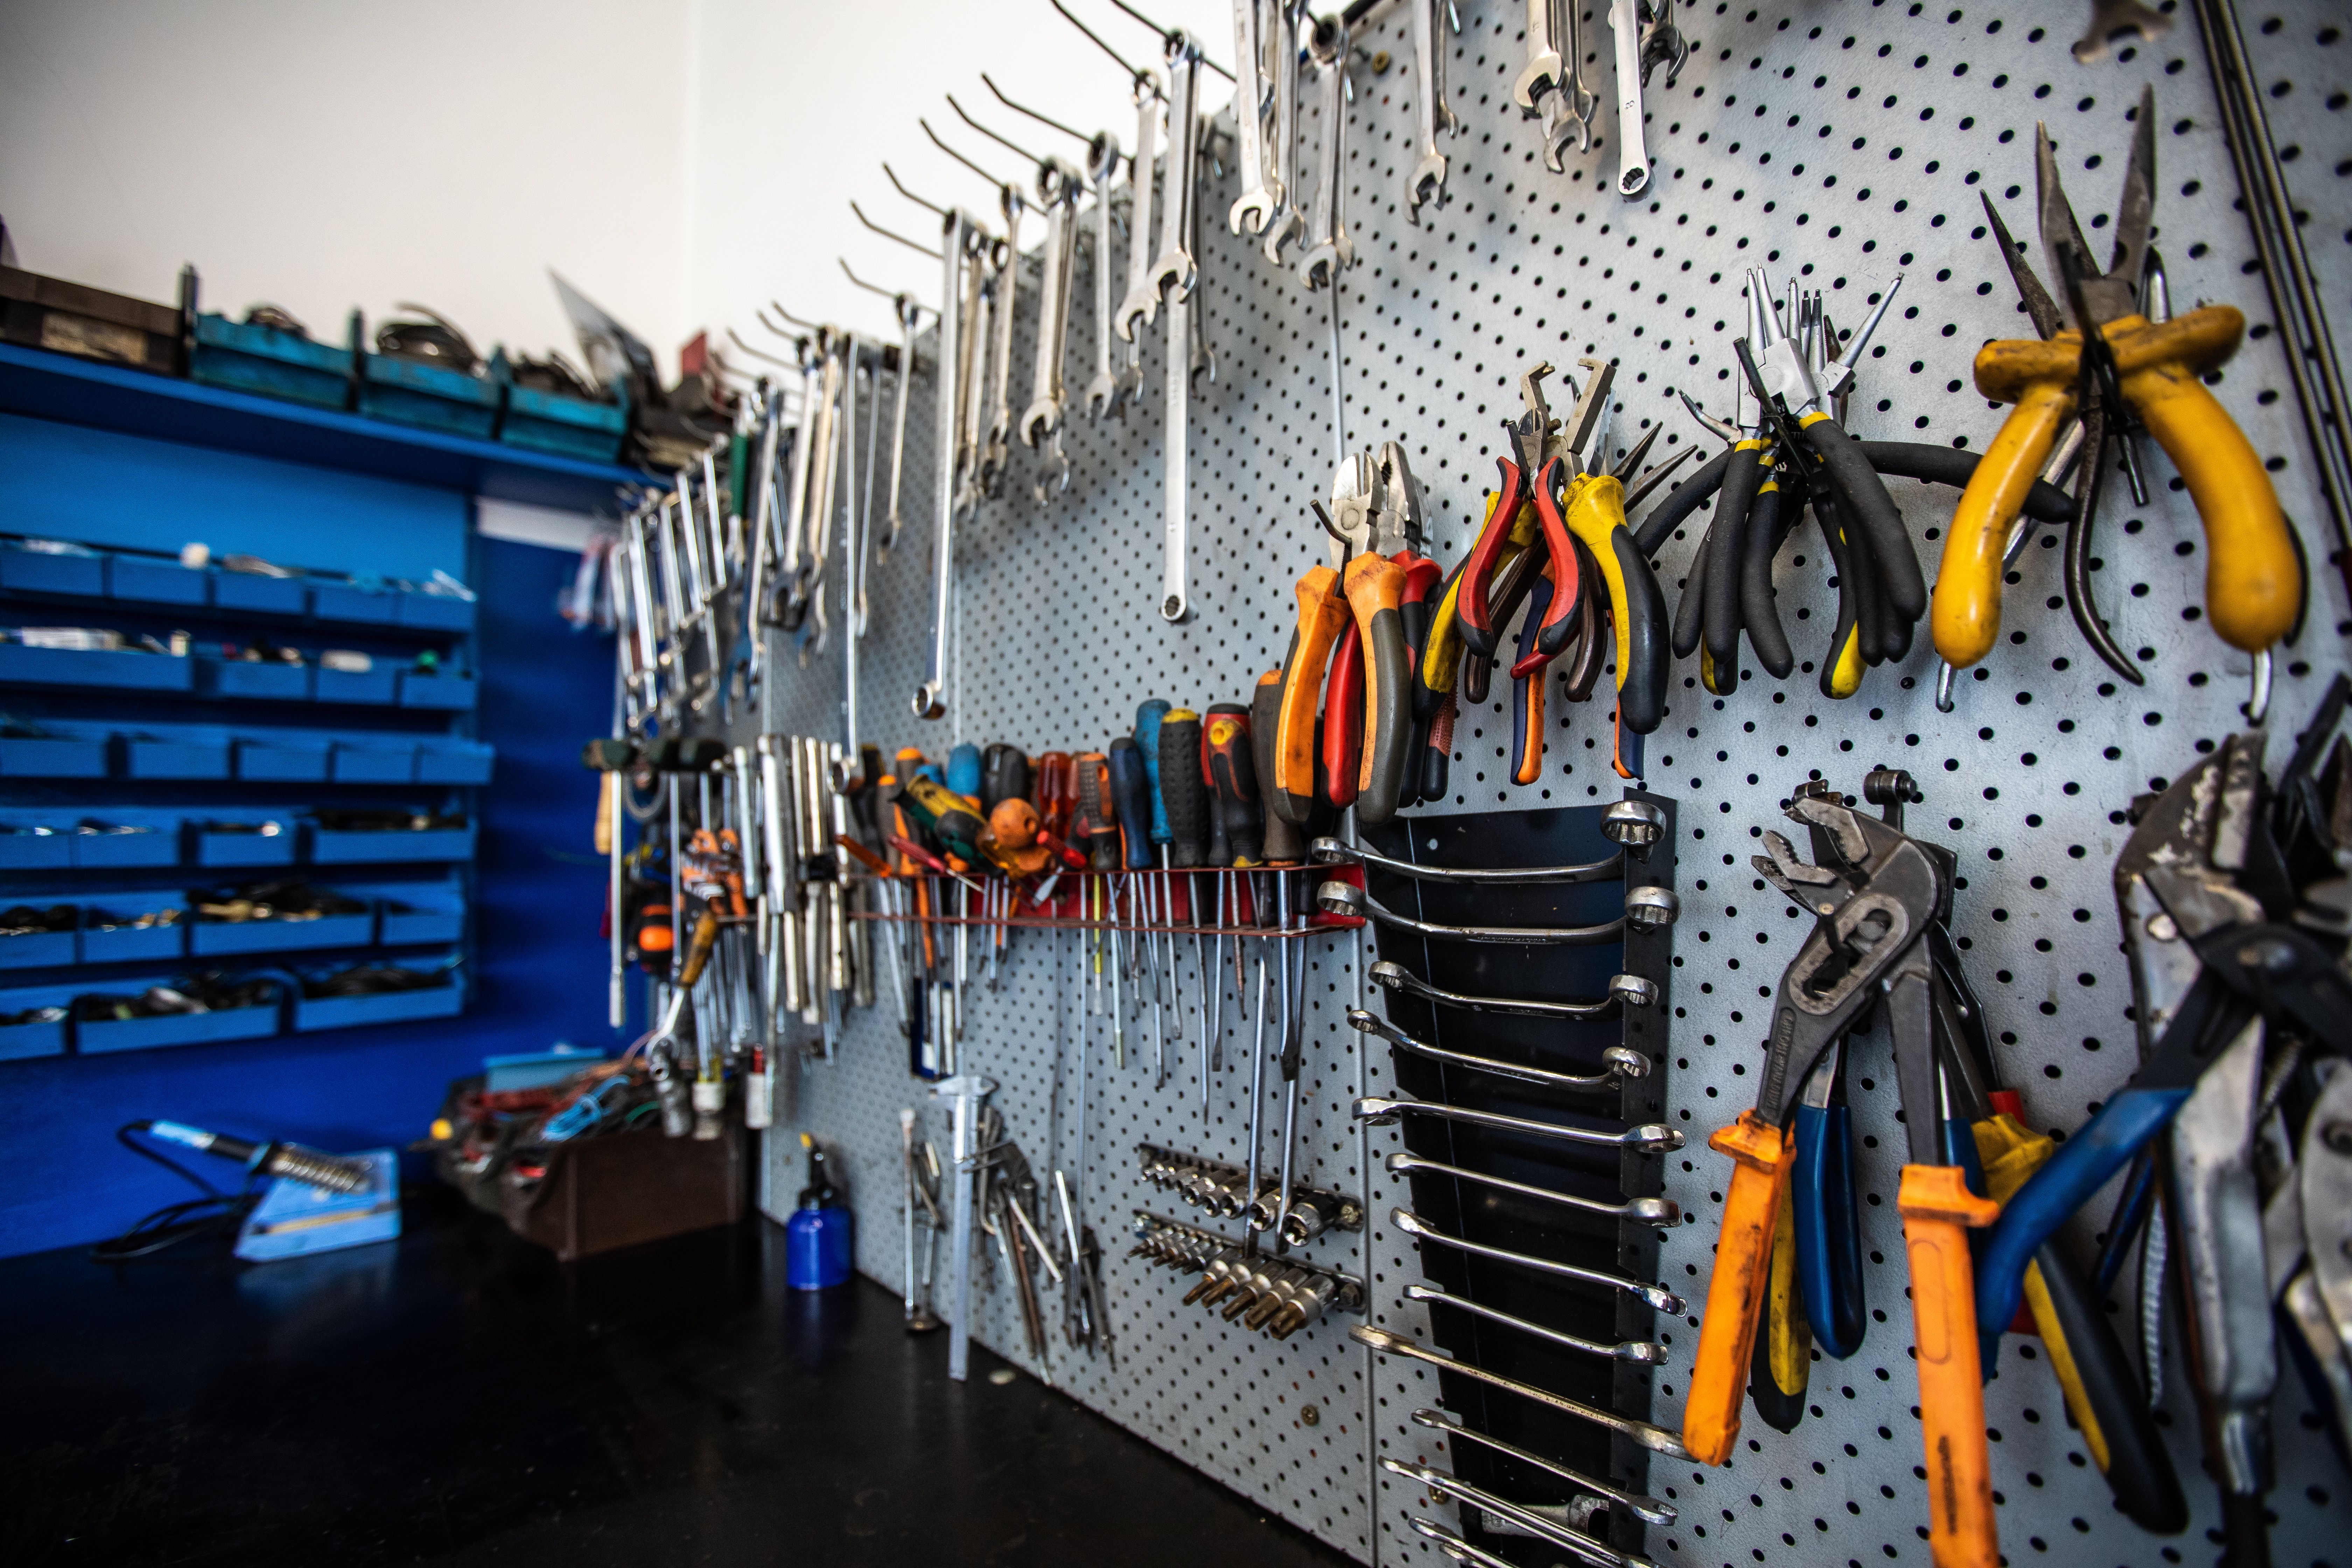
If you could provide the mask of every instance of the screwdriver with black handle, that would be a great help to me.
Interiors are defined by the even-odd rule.
[[[1160,971],[1160,951],[1163,932],[1159,928],[1173,923],[1169,917],[1172,905],[1168,889],[1170,829],[1160,774],[1160,729],[1171,704],[1157,698],[1145,700],[1137,708],[1133,735],[1146,769],[1151,816],[1150,839],[1155,848],[1159,875],[1145,879],[1145,943],[1150,965],[1156,1021],[1164,1037],[1166,1025],[1165,1005],[1174,983]],[[1168,938],[1170,965],[1174,963],[1172,936]]]
[[[1113,742],[1108,754],[1111,787],[1123,845],[1123,865],[1129,873],[1145,872],[1151,866],[1150,830],[1150,797],[1149,775],[1139,744],[1132,737],[1122,736]],[[1164,1081],[1164,1042],[1154,1037],[1155,1082]],[[1129,888],[1141,887],[1141,880],[1132,874],[1120,879]],[[1112,903],[1115,924],[1118,919],[1118,899],[1115,896]],[[1130,935],[1128,945],[1134,946],[1135,939]],[[1135,900],[1129,896],[1130,915]],[[1129,967],[1123,961],[1118,967],[1123,971]]]
[[[1098,905],[1108,910],[1110,873],[1117,869],[1119,858],[1118,837],[1108,760],[1103,752],[1087,751],[1074,757],[1076,801],[1073,822],[1074,843],[1087,854],[1090,869],[1100,874]],[[1118,1004],[1119,982],[1115,956],[1110,964],[1112,1031],[1115,1063],[1124,1068],[1124,1031]],[[1101,1011],[1102,977],[1105,964],[1105,932],[1098,929],[1095,933],[1093,964],[1096,1010]]]
[[[1189,873],[1202,865],[1207,849],[1208,825],[1204,786],[1199,759],[1202,726],[1198,712],[1180,707],[1166,714],[1160,728],[1160,786],[1171,830],[1170,856],[1172,868]],[[1196,878],[1188,875],[1182,879],[1186,894],[1186,922],[1193,927],[1196,968],[1201,974],[1200,1034],[1202,1072],[1206,1075],[1209,1047],[1206,945],[1202,935]]]

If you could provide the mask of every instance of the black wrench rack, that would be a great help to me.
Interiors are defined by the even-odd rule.
[[[1650,1069],[1590,1093],[1551,1089],[1391,1047],[1390,1069],[1403,1096],[1476,1110],[1611,1131],[1661,1121],[1666,1101],[1675,925],[1643,931],[1629,923],[1620,943],[1532,948],[1437,939],[1387,926],[1379,931],[1380,954],[1445,993],[1580,1004],[1609,996],[1612,977],[1630,973],[1657,987],[1651,1004],[1621,1003],[1613,1016],[1570,1021],[1434,1005],[1412,993],[1390,989],[1384,1005],[1390,1022],[1418,1038],[1451,1050],[1576,1074],[1599,1073],[1611,1046],[1636,1052]],[[1540,1201],[1448,1173],[1415,1168],[1406,1181],[1413,1214],[1448,1237],[1646,1283],[1658,1278],[1658,1227],[1643,1221]],[[1633,790],[1624,797],[1656,808],[1662,819],[1655,843],[1622,854],[1623,880],[1494,888],[1412,877],[1367,865],[1367,884],[1382,904],[1434,925],[1574,926],[1610,921],[1636,889],[1675,889],[1675,802]],[[1405,1115],[1396,1130],[1412,1156],[1608,1205],[1659,1197],[1664,1186],[1661,1155],[1564,1142],[1425,1115]],[[1675,1324],[1620,1290],[1561,1280],[1509,1262],[1426,1241],[1419,1247],[1422,1274],[1448,1296],[1601,1344],[1653,1341]],[[1419,817],[1367,831],[1366,842],[1392,860],[1467,869],[1606,861],[1620,849],[1601,831],[1601,806]],[[1673,1426],[1676,1413],[1654,1414],[1649,1366],[1574,1352],[1469,1311],[1431,1305],[1430,1341],[1458,1360],[1633,1418]],[[1640,1493],[1650,1489],[1649,1454],[1622,1436],[1464,1377],[1440,1374],[1444,1405],[1475,1429]],[[1570,1503],[1559,1479],[1485,1447],[1454,1444],[1449,1465],[1465,1481],[1518,1501]],[[1643,1524],[1621,1509],[1608,1517],[1608,1540],[1629,1552],[1643,1549]],[[1503,1550],[1512,1538],[1490,1535],[1479,1510],[1464,1510],[1465,1534],[1475,1543]]]

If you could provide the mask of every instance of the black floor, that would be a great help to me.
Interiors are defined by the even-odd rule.
[[[781,1232],[764,1221],[564,1268],[437,1193],[412,1198],[401,1243],[250,1268],[151,1266],[115,1272],[65,1251],[0,1262],[0,1561],[22,1568],[50,1563],[345,1565],[384,1563],[644,1564],[1176,1564],[1328,1565],[1347,1560],[1025,1376],[992,1384],[999,1360],[975,1345],[969,1384],[947,1381],[945,1336],[907,1337],[894,1297],[864,1281],[814,1296],[782,1288]]]

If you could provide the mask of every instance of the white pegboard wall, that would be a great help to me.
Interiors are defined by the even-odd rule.
[[[1432,552],[1451,563],[1467,548],[1525,365],[1592,354],[1619,361],[1615,450],[1663,418],[1659,455],[1705,437],[1673,394],[1727,405],[1742,268],[1801,278],[1850,329],[1895,269],[1906,281],[1865,361],[1853,406],[1856,436],[1984,447],[2002,416],[1967,384],[1976,345],[2028,330],[1981,216],[1980,192],[2031,237],[2033,121],[2049,121],[2073,200],[2096,243],[2115,197],[2138,89],[2153,82],[2158,105],[2157,236],[2177,302],[2228,301],[2247,312],[2250,340],[2214,387],[2263,455],[2315,563],[2332,549],[2193,26],[2088,68],[2068,55],[2079,7],[1790,4],[1677,8],[1694,53],[1678,83],[1649,89],[1653,186],[1639,204],[1618,200],[1606,7],[1585,7],[1599,143],[1552,175],[1507,94],[1521,58],[1521,6],[1464,3],[1447,75],[1464,133],[1448,141],[1450,205],[1412,227],[1400,197],[1416,154],[1405,17],[1390,6],[1358,31],[1346,196],[1360,262],[1333,296],[1307,294],[1218,222],[1239,188],[1230,171],[1204,179],[1202,279],[1217,378],[1192,400],[1192,622],[1159,621],[1162,324],[1146,329],[1145,397],[1122,424],[1069,423],[1070,491],[1039,507],[1018,452],[1004,496],[958,527],[959,660],[950,720],[924,726],[908,713],[929,633],[928,378],[918,382],[900,550],[873,574],[875,631],[864,646],[866,740],[941,754],[957,740],[1078,751],[1127,732],[1139,700],[1239,701],[1287,643],[1294,579],[1324,551],[1305,506],[1329,488],[1332,311],[1337,309],[1348,445],[1402,439],[1432,502]],[[2176,773],[2237,724],[2249,667],[2200,624],[2204,542],[2167,459],[2148,447],[2149,507],[2110,482],[2097,530],[2101,606],[2150,673],[2145,689],[2113,682],[2060,605],[2054,534],[2021,561],[2000,647],[1937,715],[1927,637],[1842,704],[1818,695],[1813,665],[1713,698],[1681,662],[1647,783],[1682,802],[1682,881],[1669,1116],[1691,1135],[1665,1178],[1691,1221],[1664,1239],[1662,1282],[1703,1300],[1725,1166],[1703,1138],[1751,1100],[1769,997],[1804,927],[1745,860],[1794,782],[1817,772],[1851,793],[1873,765],[1910,768],[1927,795],[1911,825],[1961,856],[1958,931],[2008,1077],[2037,1128],[2073,1130],[2130,1073],[2134,1040],[2107,879],[2129,797]],[[1453,1510],[1368,1468],[1372,1450],[1447,1460],[1407,1414],[1436,1394],[1420,1368],[1367,1363],[1335,1318],[1279,1346],[1178,1302],[1183,1281],[1124,1257],[1138,1140],[1241,1160],[1250,1028],[1226,997],[1227,1061],[1204,1129],[1197,1102],[1193,959],[1184,944],[1181,1070],[1155,1089],[1145,1024],[1115,1068],[1098,1018],[1087,1047],[1086,1152],[1076,1147],[1076,939],[1021,934],[996,988],[971,997],[965,1065],[996,1079],[1009,1130],[1045,1171],[1061,1059],[1060,1143],[1104,1247],[1119,1370],[1052,1349],[1057,1386],[1363,1562],[1436,1562],[1406,1521]],[[1682,1510],[1645,1548],[1661,1563],[1927,1562],[1885,1043],[1859,1044],[1852,1072],[1874,1323],[1853,1360],[1816,1363],[1807,1421],[1786,1437],[1751,1421],[1726,1469],[1654,1464],[1650,1489]],[[2042,1370],[2011,1342],[1987,1398],[2004,1549],[2011,1563],[2066,1553],[2128,1563],[2207,1561],[2215,1511],[2176,1364],[2165,1409],[2193,1524],[2160,1542],[2116,1515]],[[2348,44],[2315,3],[2243,17],[2326,299],[2352,291]],[[887,1008],[854,1019],[835,1061],[804,1065],[788,1089],[789,1121],[840,1145],[856,1194],[861,1270],[898,1281],[897,1109],[924,1102]],[[1385,1051],[1360,1059],[1340,1014],[1361,992],[1360,950],[1345,939],[1313,943],[1301,1176],[1394,1202],[1379,1163],[1397,1136],[1351,1126],[1347,1101],[1387,1086]],[[1543,780],[1508,784],[1507,704],[1463,714],[1449,810],[1612,799],[1607,701],[1554,705]],[[2279,1384],[2275,1549],[2280,1562],[2324,1561],[2352,1531],[2347,1492],[2288,1372]],[[2321,568],[2302,642],[2283,656],[2273,728],[2292,729],[2342,659],[2342,583]],[[1313,1257],[1368,1279],[1376,1323],[1426,1336],[1426,1320],[1398,1301],[1419,1260],[1384,1227],[1314,1243]],[[1818,658],[1835,605],[1811,527],[1785,545],[1776,573],[1782,615],[1801,662]],[[838,665],[783,658],[771,727],[837,734]],[[992,1258],[975,1267],[978,1336],[1024,1364],[1016,1308]],[[1893,483],[1931,575],[1954,491]],[[1080,242],[1068,384],[1091,376],[1093,245]],[[1656,1418],[1676,1415],[1696,1322],[1660,1325],[1677,1357],[1657,1374]],[[1024,273],[1013,396],[1025,405],[1037,265]],[[1707,514],[1700,512],[1659,554],[1670,606]],[[774,1194],[798,1189],[795,1146],[775,1139]],[[1301,94],[1302,163],[1320,134],[1310,94]],[[2106,1210],[2102,1199],[2075,1227],[2082,1248]]]

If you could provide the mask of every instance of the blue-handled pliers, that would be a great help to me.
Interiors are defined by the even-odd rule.
[[[1826,1355],[1845,1360],[1861,1347],[1867,1322],[1855,1190],[1851,1119],[1843,1084],[1843,1044],[1832,1044],[1811,1073],[1794,1118],[1795,1162],[1791,1174],[1797,1271],[1806,1313],[1816,1346]]]

